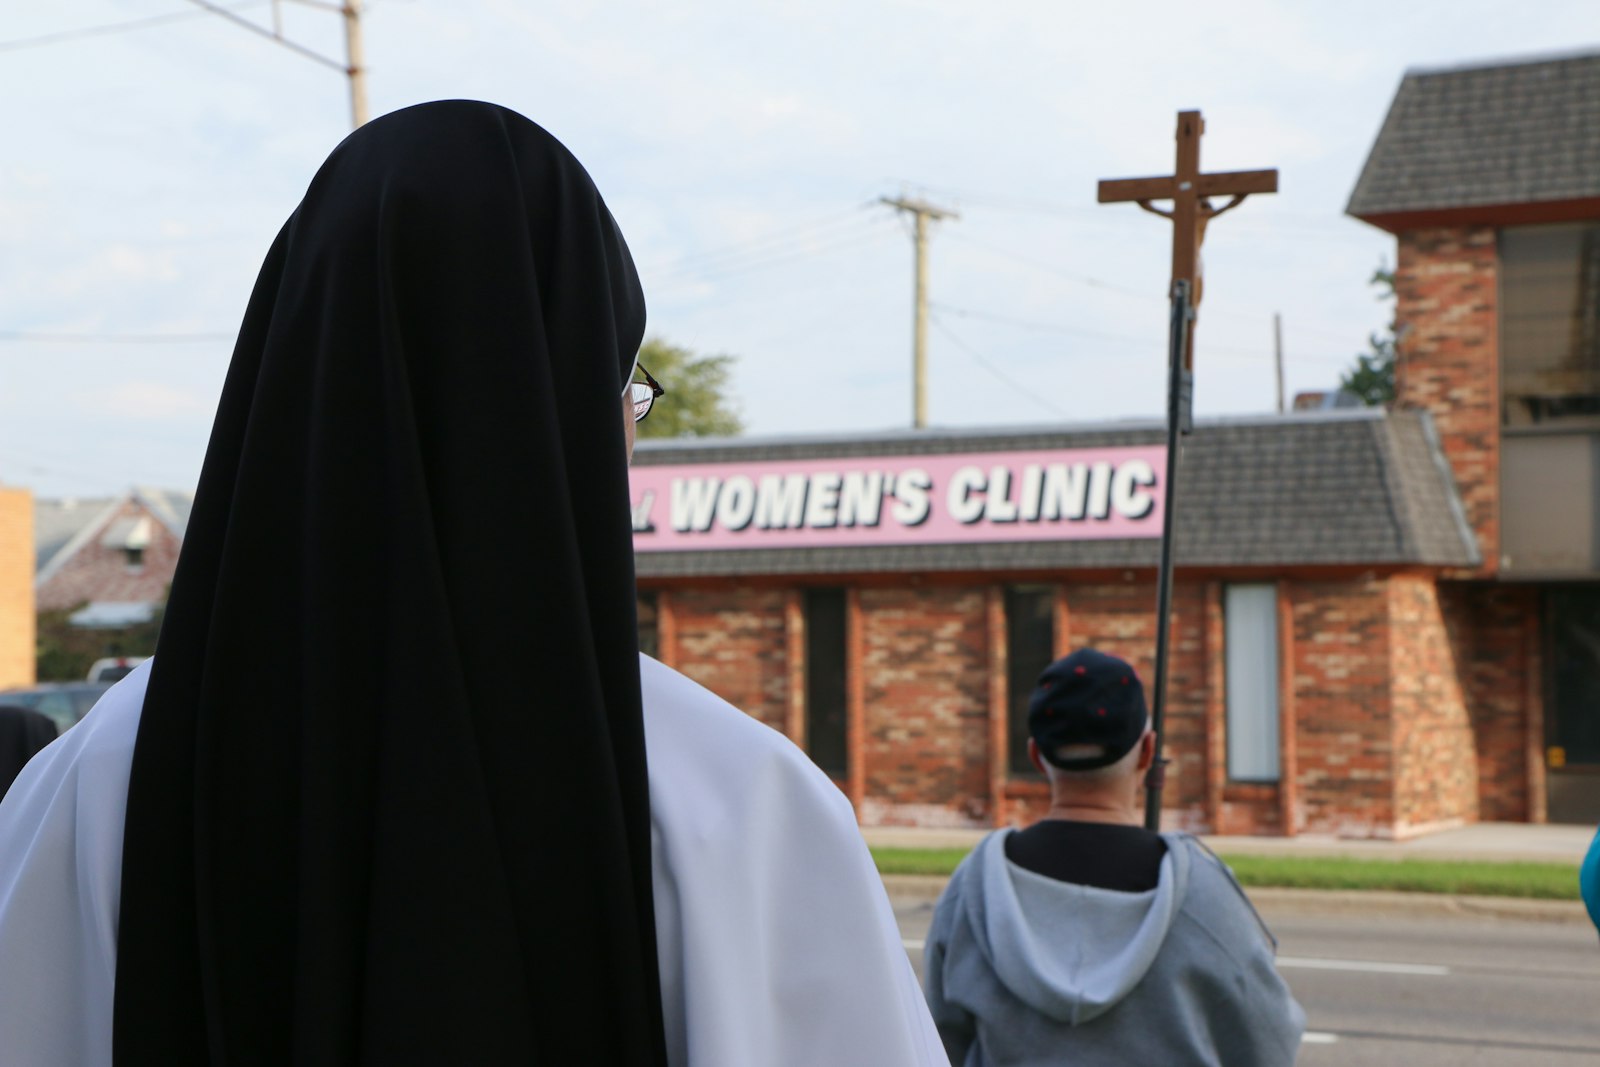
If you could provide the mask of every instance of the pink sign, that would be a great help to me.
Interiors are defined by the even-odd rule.
[[[1016,541],[1152,538],[1161,536],[1165,447],[1149,446],[1056,451],[1008,452],[644,466],[631,469],[634,540],[638,552]]]

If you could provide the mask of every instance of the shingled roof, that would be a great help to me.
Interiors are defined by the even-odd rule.
[[[1186,447],[1179,487],[1176,559],[1179,565],[1233,567],[1356,566],[1474,566],[1480,558],[1427,413],[1364,409],[1199,422]],[[1006,571],[1152,567],[1158,562],[1159,541],[1147,539],[653,552],[638,552],[635,563],[639,577],[664,577],[901,572]],[[931,431],[777,440],[641,441],[634,461],[637,466],[1157,445],[1165,443],[1163,427],[1148,423],[1045,430]]]
[[[1600,198],[1600,51],[1584,54],[1465,68],[1410,72],[1404,77],[1346,209],[1351,215],[1381,224],[1382,216]]]

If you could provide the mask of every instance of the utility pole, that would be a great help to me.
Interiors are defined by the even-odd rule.
[[[347,64],[346,73],[349,80],[353,128],[358,128],[367,122],[369,117],[367,97],[366,72],[360,22],[361,14],[361,0],[346,0],[342,9],[345,27],[346,51]]]
[[[1275,356],[1277,413],[1281,415],[1285,412],[1285,402],[1281,313],[1274,313],[1274,332]]]
[[[272,0],[272,28],[264,27],[208,0],[189,0],[195,5],[275,42],[304,57],[345,74],[349,81],[353,129],[360,126],[369,118],[366,85],[366,73],[360,23],[361,0],[294,0],[306,6],[340,14],[345,24],[346,61],[342,64],[313,50],[288,39],[283,33],[280,0]]]
[[[913,428],[925,428],[927,423],[926,379],[927,293],[927,249],[929,220],[959,219],[959,214],[952,210],[937,207],[925,201],[903,197],[881,197],[879,202],[913,215],[915,260],[914,276],[913,361]]]

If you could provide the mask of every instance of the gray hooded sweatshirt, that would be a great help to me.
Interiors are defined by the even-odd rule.
[[[931,1011],[954,1067],[1021,1067],[1147,1064],[1288,1067],[1294,1061],[1304,1027],[1304,1014],[1274,967],[1275,942],[1227,868],[1191,835],[1168,832],[1157,888],[1136,894],[1064,883],[1019,867],[1005,857],[1004,830],[987,836],[957,870],[939,902],[926,944],[924,985]]]

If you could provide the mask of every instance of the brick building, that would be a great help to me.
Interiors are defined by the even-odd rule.
[[[1151,672],[1165,431],[1157,424],[1124,424],[1062,431],[918,432],[782,442],[651,442],[636,454],[634,488],[642,628],[655,653],[803,745],[836,778],[869,824],[983,825],[1023,818],[1045,801],[1045,786],[1025,758],[1025,702],[1042,665],[1071,647],[1091,643]],[[1175,636],[1168,706],[1169,824],[1233,832],[1411,833],[1480,817],[1476,751],[1497,747],[1496,721],[1474,718],[1458,682],[1416,677],[1404,665],[1448,661],[1453,651],[1437,580],[1481,562],[1427,414],[1355,410],[1200,423],[1188,446],[1179,497]]]
[[[1350,200],[1349,213],[1397,236],[1397,408],[1432,411],[1480,550],[1480,565],[1448,573],[1438,589],[1457,639],[1457,670],[1475,704],[1524,735],[1521,766],[1508,746],[1491,770],[1505,784],[1485,792],[1523,790],[1529,819],[1594,822],[1600,819],[1600,353],[1600,52],[1522,62],[1413,73],[1404,79]]]
[[[82,609],[74,618],[84,625],[126,625],[148,615],[166,600],[193,498],[187,493],[138,487],[118,498],[45,500],[36,502],[33,586],[39,611]]]
[[[1407,75],[1350,202],[1350,214],[1397,234],[1398,400],[1393,412],[1324,410],[1200,424],[1189,443],[1180,495],[1165,824],[1219,832],[1403,837],[1480,820],[1600,819],[1600,507],[1600,55]],[[900,433],[784,441],[641,442],[633,480],[641,630],[647,648],[802,745],[842,786],[865,823],[990,826],[1023,819],[1045,801],[1044,784],[1020,756],[1026,695],[1044,662],[1074,646],[1094,644],[1151,671],[1163,436],[1155,424],[1067,429]]]

